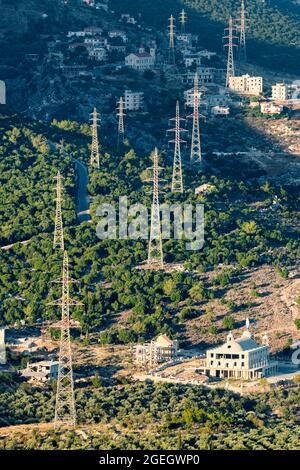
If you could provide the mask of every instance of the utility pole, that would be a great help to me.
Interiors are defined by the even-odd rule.
[[[64,235],[63,231],[62,212],[62,177],[59,171],[58,170],[57,176],[53,179],[56,179],[57,182],[56,187],[56,210],[55,223],[54,238],[53,247],[54,249],[58,248],[62,250],[64,250]]]
[[[174,32],[175,32],[174,19],[173,15],[171,15],[169,19],[169,28],[168,26],[169,32],[168,31],[169,37],[169,57],[168,61],[169,65],[175,65],[175,51]]]
[[[185,33],[185,26],[187,22],[187,14],[184,9],[183,9],[179,15],[179,18],[181,26],[181,33]]]
[[[52,305],[61,305],[61,323],[60,325],[61,331],[59,357],[59,361],[57,387],[55,413],[55,418],[54,423],[56,429],[60,426],[67,426],[75,428],[76,424],[76,416],[74,390],[73,376],[72,357],[70,337],[70,318],[69,311],[70,305],[80,305],[80,303],[71,299],[70,300],[69,289],[70,283],[76,282],[69,278],[69,270],[68,255],[66,251],[64,251],[62,277],[63,278],[56,282],[62,283],[62,298],[52,303]]]
[[[151,223],[149,243],[148,252],[148,267],[152,269],[162,269],[163,267],[162,235],[160,215],[159,190],[159,176],[158,155],[158,151],[156,147],[153,153],[153,175],[152,179],[153,185],[153,198],[151,210]]]
[[[239,62],[243,62],[246,63],[247,61],[246,39],[246,28],[245,7],[245,2],[246,1],[242,0],[241,7],[240,27],[239,28],[240,35],[239,40]]]
[[[91,113],[92,129],[92,139],[91,156],[90,160],[91,166],[95,166],[98,170],[100,166],[99,159],[99,150],[98,129],[98,124],[100,120],[99,116],[95,107],[92,114]]]
[[[201,142],[200,135],[199,115],[200,99],[199,82],[198,78],[198,74],[196,71],[194,79],[193,100],[193,114],[189,117],[193,118],[192,138],[191,145],[191,150],[190,159],[191,163],[196,163],[201,164],[202,160]]]
[[[168,141],[171,143],[175,143],[174,156],[173,165],[172,186],[171,188],[172,192],[178,192],[183,193],[183,181],[182,172],[181,149],[181,143],[185,143],[185,141],[181,140],[181,132],[186,132],[186,130],[181,128],[181,121],[185,119],[180,119],[180,110],[179,101],[177,101],[176,106],[176,117],[170,120],[175,121],[175,128],[167,130],[170,132],[174,132],[175,136],[174,140]]]
[[[123,97],[120,97],[120,99],[118,102],[117,112],[118,122],[118,149],[119,147],[120,142],[124,142],[125,129],[124,122],[125,113],[124,112],[124,102]]]
[[[226,85],[228,88],[229,84],[230,78],[235,76],[235,72],[234,57],[233,48],[237,46],[235,45],[233,41],[238,38],[235,36],[233,36],[233,30],[234,30],[232,18],[230,15],[229,22],[229,27],[225,28],[225,32],[224,39],[228,39],[228,43],[225,44],[225,47],[228,47],[227,71],[226,78]]]

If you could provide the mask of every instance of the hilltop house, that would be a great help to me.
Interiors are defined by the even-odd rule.
[[[212,377],[241,379],[252,380],[272,375],[277,371],[277,362],[270,360],[269,353],[269,348],[267,339],[264,340],[264,344],[260,345],[253,340],[248,328],[239,339],[235,339],[231,331],[227,337],[226,343],[220,346],[207,350],[206,354],[205,367],[202,371],[206,375]]]
[[[125,57],[125,65],[136,70],[140,72],[150,69],[155,66],[155,49],[151,49],[151,52],[149,53],[144,50],[144,48],[140,48],[138,53],[132,53]]]

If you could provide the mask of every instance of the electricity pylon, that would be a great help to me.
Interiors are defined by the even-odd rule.
[[[179,101],[177,101],[176,106],[176,117],[170,120],[175,121],[175,128],[167,130],[170,132],[174,132],[175,136],[174,140],[168,141],[171,143],[175,143],[174,156],[173,165],[172,184],[171,188],[172,192],[178,192],[183,193],[183,179],[182,172],[181,149],[181,143],[186,143],[181,138],[181,133],[187,131],[181,128],[181,123],[184,119],[180,119],[180,110]]]
[[[185,26],[187,22],[187,14],[184,9],[180,12],[179,16],[179,20],[181,25],[181,32],[184,33],[185,33]]]
[[[74,428],[76,425],[76,416],[74,390],[73,376],[72,357],[70,337],[70,318],[69,311],[70,305],[80,305],[80,303],[70,298],[69,291],[70,282],[76,282],[69,278],[69,272],[68,255],[66,251],[64,251],[62,279],[54,282],[62,283],[62,297],[58,301],[54,301],[52,305],[61,305],[61,321],[60,325],[61,331],[60,341],[59,360],[57,387],[54,424],[57,429],[60,426],[68,426]]]
[[[158,155],[158,151],[156,147],[153,153],[153,175],[152,179],[153,185],[153,199],[151,209],[151,222],[149,243],[148,252],[148,267],[152,269],[163,269],[163,259],[162,238],[162,234],[160,214],[159,191],[159,176]]]
[[[239,62],[243,62],[246,63],[247,61],[246,39],[246,28],[245,7],[245,2],[246,1],[242,0],[241,7],[241,13],[239,31],[240,35],[239,40]]]
[[[229,84],[230,78],[235,76],[235,72],[234,55],[233,50],[235,46],[236,48],[236,44],[234,44],[234,39],[238,39],[237,36],[233,36],[233,30],[234,30],[232,17],[230,15],[229,22],[229,27],[225,28],[225,32],[224,39],[227,39],[228,41],[229,42],[224,45],[224,47],[228,47],[227,70],[226,77],[226,85],[228,88]]]
[[[201,164],[202,160],[201,142],[200,133],[199,117],[200,99],[199,82],[198,78],[198,74],[196,71],[194,78],[193,101],[193,114],[189,117],[193,118],[192,138],[191,143],[191,148],[190,159],[191,163],[196,163]]]
[[[119,147],[120,142],[124,142],[125,129],[124,122],[125,113],[124,112],[124,102],[123,97],[120,97],[120,99],[118,102],[117,112],[118,122],[118,149]]]
[[[58,171],[57,175],[55,178],[57,182],[56,187],[56,212],[55,221],[54,238],[53,247],[54,249],[59,248],[59,249],[64,250],[64,235],[63,231],[62,210],[62,177],[59,171]]]
[[[91,156],[90,160],[91,166],[95,166],[99,169],[100,165],[99,158],[99,150],[98,129],[98,124],[100,120],[99,116],[95,107],[92,114],[91,113],[92,129],[92,141],[91,152]]]
[[[168,28],[169,32],[168,31],[169,37],[169,57],[168,61],[169,65],[175,65],[175,51],[174,32],[175,34],[174,18],[172,14],[169,19],[169,24]]]

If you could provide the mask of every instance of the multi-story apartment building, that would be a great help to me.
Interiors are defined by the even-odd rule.
[[[258,96],[263,93],[263,78],[259,76],[251,76],[247,74],[242,76],[232,77],[229,78],[229,88],[234,91],[240,93],[249,95]]]
[[[134,92],[130,90],[125,90],[124,99],[124,106],[125,110],[130,111],[137,111],[143,108],[144,94],[143,92]]]

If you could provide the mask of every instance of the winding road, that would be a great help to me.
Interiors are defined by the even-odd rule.
[[[90,198],[88,193],[87,186],[89,182],[88,171],[87,167],[80,161],[72,157],[72,159],[75,163],[77,172],[77,195],[76,199],[77,205],[77,215],[79,223],[81,223],[85,221],[89,221],[91,219],[89,206],[90,204]]]
[[[77,178],[76,211],[79,224],[80,223],[92,220],[91,219],[89,206],[90,204],[90,198],[87,187],[89,182],[88,171],[87,166],[77,159],[73,157],[72,158],[76,166]],[[26,245],[30,243],[31,239],[23,241],[17,242],[4,246],[0,247],[0,249],[5,250],[9,250],[19,243]]]

